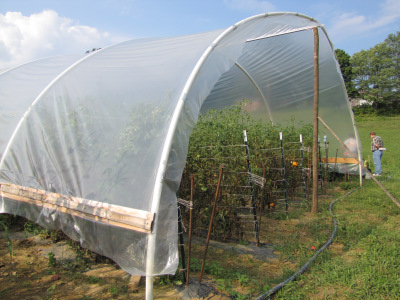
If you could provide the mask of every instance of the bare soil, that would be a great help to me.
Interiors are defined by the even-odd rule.
[[[27,234],[23,231],[9,233],[12,247],[12,257],[8,245],[5,232],[0,232],[0,298],[15,299],[115,299],[145,299],[145,278],[128,274],[111,261],[98,262],[98,256],[77,246],[66,240],[55,242],[49,237],[38,235]],[[210,276],[205,273],[201,284],[198,283],[199,272],[192,272],[189,287],[184,288],[184,282],[167,284],[155,284],[154,299],[232,299],[218,290],[216,281]],[[233,246],[237,254],[237,262],[245,263],[249,256],[265,262],[261,269],[279,273],[279,266],[271,270],[271,264],[264,261],[271,259],[276,260],[272,248],[267,246],[260,248],[253,245],[238,245],[211,241],[209,251],[215,260],[223,251],[231,251]],[[204,240],[200,238],[193,238],[193,255],[202,256],[204,249]],[[247,292],[238,286],[237,291]]]
[[[131,299],[143,299],[143,293],[144,289],[138,280],[128,274],[112,263],[102,262],[96,263],[95,258],[85,253],[81,256],[81,261],[77,261],[77,253],[65,240],[55,243],[49,238],[43,239],[39,236],[26,236],[24,231],[9,233],[12,244],[12,257],[10,253],[7,240],[3,236],[0,240],[0,297],[10,299]],[[53,259],[48,259],[50,254]]]
[[[21,228],[9,234],[12,246],[12,256],[8,245],[8,241],[4,232],[0,232],[0,299],[145,299],[145,280],[139,276],[132,276],[121,269],[113,262],[90,251],[80,248],[78,244],[66,238],[57,241],[50,235],[28,235]],[[205,272],[201,284],[198,283],[200,265],[205,251],[205,238],[192,238],[192,248],[191,268],[190,283],[186,289],[181,275],[170,278],[166,276],[156,278],[154,288],[154,299],[231,299],[232,293],[256,296],[272,287],[273,282],[279,283],[285,273],[297,271],[301,251],[309,251],[307,255],[312,256],[313,252],[311,245],[315,245],[313,240],[309,224],[313,224],[317,217],[305,212],[300,219],[280,220],[264,218],[260,238],[262,243],[261,247],[256,247],[254,238],[249,238],[247,245],[239,242],[224,243],[211,240],[207,254],[206,264],[211,272]],[[298,241],[298,247],[291,253],[282,254],[275,250],[277,245],[283,245],[289,240]],[[339,254],[343,245],[336,245],[333,250]],[[332,222],[328,218],[327,225]],[[269,286],[265,284],[268,278]],[[329,229],[326,236],[330,234]]]

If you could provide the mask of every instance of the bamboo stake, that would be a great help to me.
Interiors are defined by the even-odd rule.
[[[215,214],[216,208],[216,204],[220,194],[220,187],[222,179],[223,172],[224,166],[222,165],[221,164],[219,177],[218,181],[217,188],[214,201],[212,213],[209,226],[207,238],[206,243],[205,250],[201,267],[201,270],[199,278],[199,285],[201,282],[205,264],[210,237],[212,228],[213,221]]]
[[[189,228],[188,245],[188,249],[187,268],[186,287],[187,287],[189,283],[190,269],[191,249],[192,226],[192,220],[193,202],[194,182],[194,175],[191,175],[191,179],[190,177],[191,183],[190,203],[190,205],[189,210],[190,208],[189,215]]]
[[[371,177],[381,188],[391,199],[399,208],[400,206],[400,204],[395,197],[391,195],[383,185],[377,180],[375,176],[373,176],[371,172],[362,164],[356,156],[343,142],[327,124],[323,121],[321,117],[318,117],[318,118],[321,122],[332,134],[341,144],[353,157],[362,168],[371,175]]]
[[[312,214],[316,214],[318,210],[318,149],[318,113],[319,91],[319,42],[318,27],[313,27],[314,41],[314,108],[313,112],[314,118],[313,143],[313,157],[312,161],[313,161],[312,165],[313,169],[313,181],[312,204],[312,211],[311,209]]]

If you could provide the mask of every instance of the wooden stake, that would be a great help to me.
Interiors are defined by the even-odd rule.
[[[201,270],[198,283],[201,283],[203,273],[205,264],[210,237],[213,223],[213,221],[215,214],[217,201],[220,195],[220,187],[222,179],[223,172],[224,166],[222,165],[221,164],[219,177],[218,181],[217,188],[214,201],[212,213],[209,226],[207,238],[206,243],[205,250],[201,267]]]
[[[319,42],[318,27],[313,27],[314,41],[314,107],[313,114],[314,118],[313,143],[313,157],[312,161],[313,161],[312,165],[313,171],[313,181],[312,204],[312,211],[311,209],[312,214],[316,214],[318,210],[318,149],[318,114],[319,92]]]

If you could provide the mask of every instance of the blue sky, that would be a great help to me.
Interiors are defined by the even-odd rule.
[[[228,27],[241,20],[260,13],[281,11],[298,12],[314,18],[324,25],[335,47],[342,49],[351,55],[364,49],[368,49],[381,42],[391,33],[400,32],[400,0],[338,0],[332,1],[258,0],[70,0],[0,0],[0,69],[39,58],[62,54],[82,54],[87,50],[106,46],[129,39],[148,37],[163,37],[190,34]]]

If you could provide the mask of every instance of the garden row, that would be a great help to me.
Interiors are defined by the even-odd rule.
[[[187,160],[178,194],[178,198],[187,200],[180,202],[189,206],[188,200],[192,199],[192,221],[188,209],[182,209],[182,218],[184,226],[192,222],[193,234],[203,236],[207,233],[211,218],[213,218],[212,231],[213,238],[224,241],[230,239],[242,241],[252,241],[260,242],[258,233],[263,227],[261,222],[268,222],[266,218],[286,218],[291,213],[308,209],[311,178],[311,160],[310,147],[312,143],[312,124],[295,124],[294,119],[286,126],[268,124],[253,119],[244,109],[245,103],[219,111],[211,110],[205,115],[201,116],[190,138]]]

